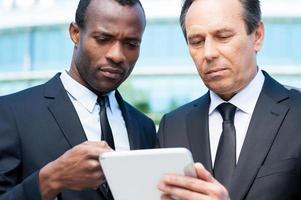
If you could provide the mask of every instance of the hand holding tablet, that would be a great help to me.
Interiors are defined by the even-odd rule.
[[[115,200],[160,200],[161,193],[157,188],[160,180],[164,174],[173,174],[186,175],[196,177],[193,159],[190,151],[185,148],[168,148],[164,149],[141,150],[108,152],[102,154],[99,159],[106,178]]]

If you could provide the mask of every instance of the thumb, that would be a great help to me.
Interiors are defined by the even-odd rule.
[[[198,178],[203,180],[207,182],[213,182],[211,183],[215,182],[215,180],[209,171],[206,170],[204,166],[200,163],[195,163],[194,167],[195,166],[196,173]]]

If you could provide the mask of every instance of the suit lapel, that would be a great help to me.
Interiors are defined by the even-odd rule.
[[[287,107],[278,103],[288,98],[288,96],[284,88],[265,73],[266,79],[262,90],[253,113],[247,133],[239,158],[233,177],[231,186],[229,191],[232,199],[240,200],[244,198],[251,186],[255,178],[269,151],[281,125],[288,111]]]
[[[47,83],[46,82],[45,89],[45,98],[50,99],[50,102],[48,108],[51,113],[57,122],[64,135],[70,146],[70,148],[87,140],[87,139],[80,121],[75,109],[66,92],[59,78],[60,74],[58,74]]]
[[[210,99],[209,94],[208,92],[207,94],[202,97],[194,104],[194,108],[188,113],[187,120],[187,128],[188,138],[193,157],[196,162],[201,162],[207,170],[211,172],[212,174],[212,166],[210,149],[209,134],[208,116]]]
[[[51,113],[56,120],[71,148],[72,147],[83,142],[87,140],[87,139],[80,121],[75,109],[66,92],[59,78],[60,74],[57,75],[45,84],[45,98],[50,99],[50,102],[48,108]],[[130,146],[131,149],[137,149],[141,148],[141,144],[140,127],[137,121],[134,116],[132,116],[130,107],[122,98],[119,92],[116,90],[116,98],[122,112],[125,122],[128,134]]]
[[[140,127],[137,120],[133,115],[131,109],[132,109],[122,98],[119,92],[117,91],[116,90],[115,96],[119,105],[125,122],[129,140],[130,148],[131,150],[143,148],[142,147],[141,141],[142,139],[140,134],[142,133],[141,126]]]

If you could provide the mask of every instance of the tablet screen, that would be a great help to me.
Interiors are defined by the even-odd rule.
[[[173,173],[183,175],[195,176],[194,163],[190,151],[185,148],[165,148],[160,149],[140,150],[107,152],[102,154],[100,157],[100,162],[106,178],[115,200],[160,200],[161,193],[157,188],[158,183],[164,174],[169,173]]]

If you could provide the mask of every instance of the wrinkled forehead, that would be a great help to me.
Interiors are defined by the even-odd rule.
[[[205,31],[214,31],[226,29],[230,29],[234,28],[238,26],[244,26],[241,3],[237,0],[195,0],[192,4],[188,10],[185,19],[185,23],[187,34],[192,31],[198,30]]]

